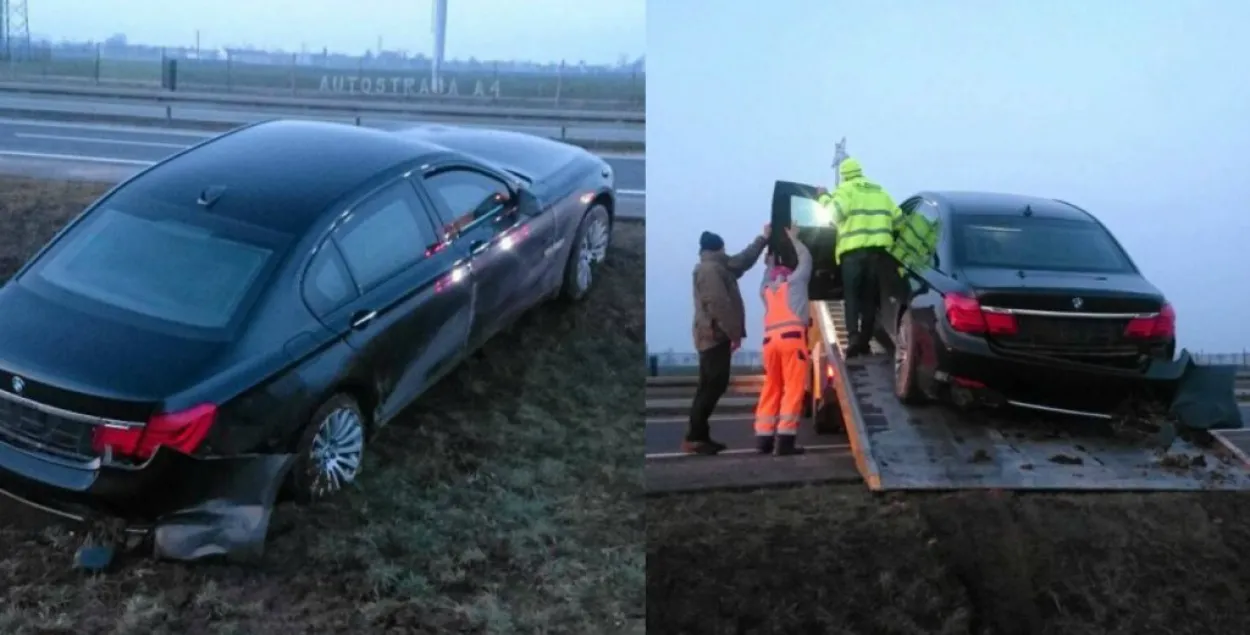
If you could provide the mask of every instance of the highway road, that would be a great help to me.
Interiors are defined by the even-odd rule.
[[[201,131],[119,126],[82,123],[33,121],[0,119],[0,172],[43,177],[115,182],[190,145],[196,144],[216,134]],[[619,212],[622,217],[645,218],[645,156],[617,155],[604,154],[604,158],[613,166],[617,176],[617,185],[621,200]]]
[[[133,117],[164,120],[168,114],[175,124],[180,120],[224,124],[242,124],[275,117],[300,117],[334,121],[354,122],[356,117],[353,113],[328,111],[302,111],[297,108],[248,108],[241,106],[205,103],[171,104],[167,114],[166,105],[121,100],[91,99],[71,97],[0,94],[0,111],[13,111],[14,116],[19,111],[54,113],[75,118],[96,116]],[[639,143],[645,142],[645,126],[611,123],[576,123],[566,125],[558,121],[521,121],[504,118],[487,120],[479,117],[431,116],[423,115],[419,121],[491,127],[556,138],[563,137],[576,140]],[[414,117],[398,114],[390,115],[378,113],[361,115],[361,124],[383,128],[414,123]]]

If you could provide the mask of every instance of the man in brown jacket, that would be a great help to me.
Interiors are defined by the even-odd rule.
[[[719,400],[727,389],[730,378],[732,353],[737,350],[746,334],[744,304],[737,282],[758,260],[767,243],[770,228],[766,224],[762,233],[743,251],[732,256],[725,253],[723,239],[714,233],[704,232],[700,238],[700,260],[694,270],[694,315],[693,336],[699,356],[699,383],[691,407],[688,431],[682,446],[682,452],[713,455],[725,449],[726,445],[713,441],[710,436],[709,420]]]

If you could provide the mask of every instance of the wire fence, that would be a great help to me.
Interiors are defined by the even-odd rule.
[[[10,81],[62,82],[91,85],[125,87],[174,88],[178,90],[260,95],[389,100],[470,101],[485,105],[546,107],[576,109],[645,110],[645,72],[635,67],[589,67],[562,63],[542,65],[506,62],[448,61],[441,65],[438,82],[433,79],[431,59],[388,54],[359,56],[219,50],[201,51],[189,48],[129,47],[122,49],[97,44],[33,46],[27,54],[12,57],[0,64],[0,76]],[[177,85],[168,87],[164,74],[173,60]]]
[[[699,365],[699,358],[696,352],[648,352],[647,361],[648,375],[655,376],[694,373]],[[1203,352],[1190,352],[1196,363],[1207,365],[1232,365],[1250,369],[1250,351],[1213,353]],[[762,352],[739,350],[732,355],[731,366],[738,371],[762,370]]]

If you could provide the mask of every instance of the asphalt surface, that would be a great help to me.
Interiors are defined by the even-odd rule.
[[[653,404],[666,403],[660,408],[663,412],[647,417],[645,428],[645,452],[648,459],[663,459],[681,457],[680,448],[687,426],[686,410],[692,396],[691,391],[679,389],[648,388],[648,401]],[[721,401],[710,423],[713,438],[727,445],[731,454],[751,454],[755,443],[752,418],[749,413],[758,397],[758,389],[741,389],[732,385]],[[845,434],[831,435],[817,435],[806,421],[799,430],[798,443],[809,448],[841,454],[849,452],[848,440]],[[1250,404],[1241,404],[1242,419],[1250,423]]]
[[[64,122],[49,122],[0,119],[0,172],[50,178],[115,182],[172,154],[215,135],[209,132]],[[603,156],[611,164],[617,176],[617,188],[621,197],[618,212],[624,218],[645,218],[645,156],[610,155]]]
[[[671,454],[680,453],[680,445],[686,432],[687,418],[682,416],[674,416],[646,421],[645,451],[648,458],[664,458]],[[752,417],[748,416],[714,416],[710,423],[713,438],[718,441],[727,445],[730,451],[735,454],[753,452],[755,442]],[[809,427],[800,427],[797,443],[801,445],[829,449],[829,445],[839,449],[846,449],[847,439],[845,435],[818,435]]]
[[[233,124],[248,123],[263,119],[290,116],[354,122],[355,114],[324,111],[304,111],[294,108],[247,108],[239,106],[204,103],[171,104],[139,103],[132,101],[67,97],[0,94],[0,110],[53,112],[81,116],[99,115],[149,118]],[[558,121],[516,121],[505,118],[460,117],[449,116],[423,116],[420,121],[482,126],[516,131],[547,137],[606,142],[645,142],[645,127],[637,124],[591,123],[568,124]],[[364,114],[359,118],[363,125],[386,127],[413,123],[411,117]]]

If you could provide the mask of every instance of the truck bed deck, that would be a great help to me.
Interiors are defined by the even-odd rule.
[[[1133,439],[1115,434],[1105,422],[1014,409],[962,412],[942,403],[906,407],[893,396],[892,360],[881,352],[847,362],[843,357],[846,338],[841,302],[814,302],[811,310],[825,347],[822,353],[835,370],[834,382],[856,462],[866,484],[874,490],[1020,489],[1037,490],[1136,490],[1140,491],[1231,490],[1250,489],[1250,471],[1225,438],[1241,439],[1239,434],[1217,436],[1218,441],[1203,449],[1178,438],[1165,452],[1154,437]]]

